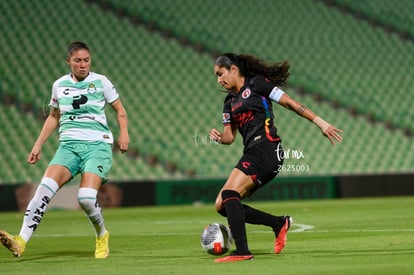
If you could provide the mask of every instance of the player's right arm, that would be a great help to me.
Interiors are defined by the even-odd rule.
[[[229,124],[226,124],[225,126],[224,124],[224,129],[221,133],[216,129],[215,128],[211,129],[210,134],[210,139],[211,139],[222,144],[230,145],[231,144],[234,142],[237,132],[237,128],[231,126],[233,125]]]
[[[59,125],[60,114],[60,110],[58,108],[52,107],[51,107],[49,115],[47,117],[38,137],[34,144],[30,153],[29,154],[27,159],[28,163],[33,164],[37,162],[40,158],[41,150],[43,144]]]

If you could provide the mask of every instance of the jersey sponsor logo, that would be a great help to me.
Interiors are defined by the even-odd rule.
[[[74,96],[73,98],[72,107],[75,109],[80,109],[80,105],[83,105],[87,103],[88,99],[88,97],[84,95],[77,95],[79,96]]]
[[[73,121],[77,119],[86,119],[95,120],[95,117],[91,115],[79,115],[81,116],[70,115],[68,118]]]
[[[241,102],[238,103],[233,105],[232,106],[232,112],[233,112],[239,108],[242,107],[243,103]]]
[[[243,126],[249,122],[254,120],[254,115],[252,111],[248,111],[248,112],[236,114],[233,115],[233,118],[234,122],[238,128],[239,128]]]
[[[230,123],[230,113],[223,113],[223,115],[222,119],[224,124]]]
[[[247,89],[243,91],[242,94],[242,98],[245,99],[249,98],[251,94],[251,90],[249,89]]]
[[[75,94],[79,94],[79,89],[73,88],[63,88],[65,89],[60,89],[62,94],[67,96],[68,94],[69,96],[70,92],[76,92],[74,91],[78,92]]]

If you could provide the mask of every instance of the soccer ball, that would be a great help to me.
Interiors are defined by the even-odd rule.
[[[212,223],[205,227],[201,234],[201,245],[203,249],[212,255],[222,255],[232,248],[233,239],[229,228],[223,224],[216,223]]]

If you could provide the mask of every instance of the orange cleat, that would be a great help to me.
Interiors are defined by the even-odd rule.
[[[287,238],[287,233],[289,229],[291,224],[293,221],[291,217],[289,216],[285,216],[285,223],[282,227],[277,235],[277,236],[274,243],[274,252],[279,255],[284,248],[286,244]]]

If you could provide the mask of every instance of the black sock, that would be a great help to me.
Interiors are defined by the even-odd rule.
[[[227,217],[227,214],[225,208],[221,208],[223,209],[217,211],[218,213],[224,217]]]
[[[231,190],[223,190],[222,193],[223,206],[227,214],[227,218],[233,238],[234,238],[236,246],[236,250],[233,254],[240,255],[249,255],[251,254],[248,248],[246,232],[245,223],[245,216],[244,209],[240,201],[241,198],[239,193],[235,191]]]
[[[284,225],[286,220],[286,216],[275,216],[270,214],[253,208],[249,206],[243,204],[244,209],[245,211],[246,223],[263,225],[267,226],[272,227],[273,230],[276,236],[277,236],[280,230]]]
[[[245,213],[245,221],[246,223],[262,225],[268,226],[273,228],[274,231],[278,231],[284,224],[284,220],[280,217],[276,216],[270,214],[253,208],[247,205],[243,204],[242,206],[243,206]]]

